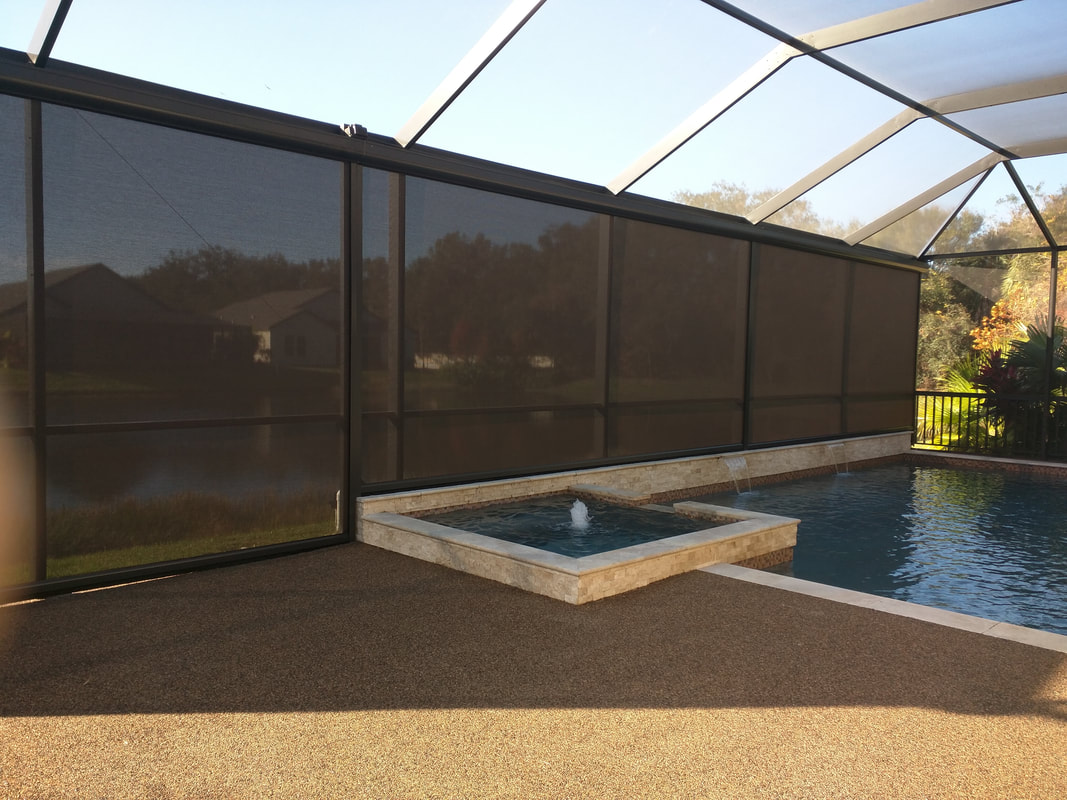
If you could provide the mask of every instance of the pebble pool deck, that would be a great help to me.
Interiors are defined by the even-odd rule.
[[[0,797],[9,798],[462,798],[812,798],[1043,800],[1067,796],[1067,654],[697,571],[580,607],[361,544],[348,544],[303,554],[0,608]]]

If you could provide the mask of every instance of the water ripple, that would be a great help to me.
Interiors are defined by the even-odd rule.
[[[849,476],[826,476],[761,488],[760,492],[709,497],[706,501],[801,518],[792,573],[796,577],[1060,633],[1067,634],[1067,484],[1038,477],[890,464],[856,472]]]

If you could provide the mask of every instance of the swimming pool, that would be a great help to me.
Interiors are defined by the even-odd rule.
[[[840,474],[797,480],[746,491],[700,496],[701,502],[800,518],[793,563],[776,570],[794,577],[1067,635],[1067,482],[1021,474],[893,464]]]

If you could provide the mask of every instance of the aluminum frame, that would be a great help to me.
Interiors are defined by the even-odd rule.
[[[47,64],[64,22],[74,0],[46,0],[37,26],[27,50],[27,55],[32,63],[39,67],[43,67]]]
[[[988,174],[998,163],[1011,163],[1000,154],[990,153],[923,192],[845,237],[846,243],[855,244],[863,241],[928,204],[944,194],[983,174]]]
[[[747,215],[750,222],[756,223],[766,219],[898,133],[914,122],[928,117],[915,109],[905,109],[893,118],[771,198]],[[1053,76],[1033,81],[957,94],[927,101],[923,104],[945,115],[1067,93],[1067,76]],[[1052,150],[1067,143],[1066,139],[1061,144],[1039,143],[1003,149],[996,153],[1001,161],[1030,156],[1044,149]],[[901,216],[886,222],[882,219],[874,221],[868,227],[880,222],[880,228],[874,228],[872,232],[885,227],[910,212],[905,211]],[[965,179],[942,190],[948,191],[969,179]],[[916,197],[931,195],[929,190]],[[900,206],[905,209],[909,204]]]
[[[546,0],[514,0],[511,4],[475,45],[461,60],[424,103],[402,127],[395,137],[396,141],[404,147],[414,144],[447,108],[507,44],[543,5]]]
[[[708,5],[732,16],[780,40],[780,44],[741,75],[606,185],[611,192],[618,193],[627,189],[797,56],[821,54],[819,60],[840,71],[853,72],[829,57],[821,55],[823,50],[868,39],[1017,1],[1013,0],[930,0],[814,31],[795,38],[764,23],[756,24],[756,18],[727,3],[714,0],[701,0]],[[872,85],[884,94],[891,94],[891,89]],[[922,115],[916,105],[911,113]]]

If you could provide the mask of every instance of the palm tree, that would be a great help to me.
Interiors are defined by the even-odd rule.
[[[1062,324],[1054,326],[1051,341],[1045,325],[1039,323],[1027,326],[1024,336],[1011,340],[1005,351],[997,350],[987,353],[973,381],[975,390],[986,395],[982,399],[982,408],[1003,436],[1002,445],[1009,451],[1017,454],[1025,452],[1037,455],[1045,452],[1045,442],[1067,440],[1063,435],[1067,416],[1059,412],[1059,403],[1050,402],[1053,396],[1067,396],[1067,348]]]
[[[936,442],[938,447],[946,447],[952,450],[981,450],[997,433],[995,423],[991,428],[989,416],[983,409],[980,399],[970,396],[980,392],[976,384],[985,359],[977,353],[956,363],[938,382],[938,389],[947,394],[928,397],[921,407],[918,428],[920,442]]]
[[[1025,415],[1025,429],[1017,423],[1018,435],[1028,431],[1030,440],[1039,437],[1046,443],[1047,453],[1061,455],[1067,441],[1067,407],[1055,398],[1067,398],[1067,342],[1063,324],[1055,324],[1050,338],[1046,325],[1030,325],[1027,329],[1027,338],[1014,340],[1011,344],[1005,362],[1016,370],[1019,393],[1034,397],[1022,404],[1019,415]]]
[[[1023,393],[1063,395],[1067,394],[1067,345],[1064,339],[1064,325],[1056,324],[1053,329],[1050,354],[1049,335],[1044,325],[1027,325],[1026,337],[1011,341],[1005,360],[1006,364],[1014,368],[1018,375],[1019,387]]]

